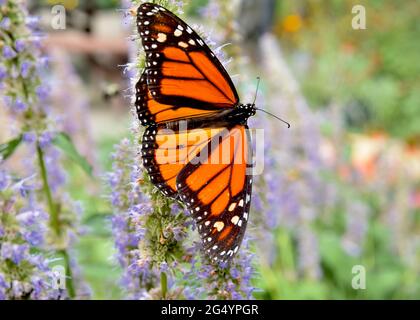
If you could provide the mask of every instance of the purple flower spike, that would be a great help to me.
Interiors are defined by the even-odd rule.
[[[13,179],[0,168],[0,235],[0,270],[4,275],[0,282],[5,282],[6,290],[0,285],[0,299],[47,299],[57,297],[51,286],[49,262],[45,259],[46,255],[51,256],[56,248],[45,246],[45,234],[50,229],[49,215],[42,210],[50,208],[47,197],[39,197],[44,187],[50,191],[58,210],[59,218],[69,222],[61,224],[59,232],[68,239],[62,249],[68,253],[72,277],[68,281],[73,281],[76,292],[74,296],[65,289],[60,296],[66,298],[87,298],[80,274],[74,264],[71,246],[80,233],[78,223],[80,212],[74,205],[73,201],[63,188],[66,178],[65,172],[62,167],[61,150],[51,143],[55,133],[61,131],[70,133],[62,124],[62,118],[68,115],[67,110],[55,108],[49,106],[67,100],[51,98],[48,103],[44,100],[51,97],[46,75],[56,77],[58,73],[67,73],[61,69],[46,71],[48,59],[43,57],[39,41],[44,36],[37,30],[39,18],[28,17],[27,1],[0,0],[0,73],[1,105],[7,107],[6,113],[1,114],[7,118],[0,124],[11,128],[4,128],[14,136],[21,136],[26,145],[22,150],[23,154],[15,159],[20,161],[16,171],[13,166],[7,169],[14,172]],[[19,173],[30,177],[15,183]],[[35,151],[35,142],[40,144],[42,150]],[[43,185],[44,171],[49,185]],[[86,114],[81,112],[79,117],[84,118]],[[67,75],[63,75],[64,82],[68,79]],[[76,128],[86,129],[82,124]],[[76,90],[66,90],[67,94]],[[52,244],[58,239],[51,239]],[[75,101],[80,100],[77,94]]]

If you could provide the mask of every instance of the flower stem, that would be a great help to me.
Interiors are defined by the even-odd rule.
[[[76,295],[74,286],[73,281],[72,272],[70,263],[70,259],[68,253],[65,249],[63,249],[59,250],[59,252],[63,257],[65,266],[66,274],[66,288],[68,292],[70,298],[74,298]]]
[[[58,238],[61,234],[59,219],[59,214],[57,210],[57,207],[53,200],[51,190],[48,181],[47,172],[45,164],[44,155],[43,151],[38,142],[37,144],[37,153],[38,157],[41,176],[43,183],[43,190],[47,199],[48,206],[50,215],[50,226],[53,231]],[[66,274],[66,288],[68,292],[70,298],[75,298],[75,291],[73,283],[72,274],[69,255],[65,249],[61,249],[56,252],[63,257],[65,266]]]
[[[59,219],[58,215],[57,208],[53,201],[50,187],[49,186],[46,168],[45,166],[44,155],[42,149],[38,142],[37,147],[37,151],[40,169],[42,181],[43,181],[43,190],[47,199],[47,201],[50,213],[50,226],[54,232],[56,236],[60,236],[60,230]]]
[[[162,299],[166,300],[167,290],[167,276],[165,272],[161,272],[161,285]]]

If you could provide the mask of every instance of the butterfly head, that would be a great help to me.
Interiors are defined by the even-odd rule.
[[[243,116],[247,119],[250,117],[255,115],[257,110],[255,104],[242,104],[244,105],[240,105],[239,108],[240,109]]]

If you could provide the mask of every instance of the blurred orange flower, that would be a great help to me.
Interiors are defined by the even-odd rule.
[[[380,154],[384,149],[385,145],[387,141],[387,137],[385,133],[381,132],[373,132],[372,134],[366,135],[356,136],[353,142],[352,148],[353,150],[351,158],[351,161],[354,167],[367,179],[372,179],[376,173],[377,165],[377,161]]]
[[[298,15],[287,15],[283,21],[283,30],[286,32],[294,33],[300,30],[302,26],[302,20],[300,16]]]

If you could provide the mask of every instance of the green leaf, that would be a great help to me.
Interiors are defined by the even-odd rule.
[[[6,159],[12,155],[17,147],[18,147],[22,140],[22,135],[19,135],[18,137],[0,145],[0,156],[2,159]]]
[[[82,156],[77,150],[75,146],[72,141],[70,136],[63,132],[59,132],[53,140],[53,144],[60,148],[65,154],[77,164],[90,176],[92,176],[92,171],[93,171],[92,167],[88,162],[85,157]]]

